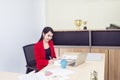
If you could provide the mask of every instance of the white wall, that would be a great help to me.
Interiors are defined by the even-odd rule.
[[[47,25],[53,26],[55,29],[60,30],[74,30],[76,29],[74,24],[74,20],[79,19],[84,20],[88,22],[87,25],[88,29],[104,29],[109,26],[110,23],[116,24],[120,26],[120,20],[119,16],[120,12],[120,0],[47,0],[47,13],[46,11],[47,15]]]
[[[23,49],[21,48],[25,45],[33,43],[38,41],[39,37],[40,39],[41,30],[45,24],[45,0],[0,0],[0,71],[7,71],[14,72],[25,73],[26,69],[25,67],[26,63],[24,56]]]

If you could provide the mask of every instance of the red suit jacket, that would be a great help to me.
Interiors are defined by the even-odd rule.
[[[42,40],[38,42],[34,45],[34,53],[36,62],[36,66],[38,70],[39,71],[44,68],[44,67],[48,65],[48,60],[46,59],[46,55],[43,43],[43,40]],[[54,49],[53,42],[51,39],[48,43],[51,51],[51,58],[56,58],[56,55]]]

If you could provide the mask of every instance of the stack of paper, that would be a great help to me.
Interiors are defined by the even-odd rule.
[[[39,73],[31,72],[32,73],[22,75],[18,77],[19,79],[20,80],[66,80],[69,78],[68,75],[74,72],[72,71],[67,69],[57,68],[53,68],[55,69],[51,69],[47,70],[47,72],[50,72],[52,74],[50,75],[46,75],[46,71],[45,72],[37,72]]]
[[[56,68],[52,69],[46,70],[52,72],[54,76],[67,76],[72,73],[73,73],[73,71],[66,69],[58,68]]]
[[[45,74],[40,73],[42,74],[38,73],[40,74],[36,73],[32,72],[32,73],[22,75],[18,77],[19,79],[20,80],[49,80],[43,75]]]

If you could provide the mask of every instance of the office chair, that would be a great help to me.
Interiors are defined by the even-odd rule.
[[[26,74],[27,74],[32,71],[35,70],[36,73],[38,71],[36,67],[36,62],[34,56],[34,44],[28,44],[30,45],[23,46],[24,53],[27,65],[26,64],[27,71],[26,69]]]

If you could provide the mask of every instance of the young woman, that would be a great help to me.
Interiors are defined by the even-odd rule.
[[[55,50],[54,52],[54,47],[52,39],[53,35],[53,29],[50,27],[45,27],[42,32],[41,38],[39,42],[37,42],[34,46],[34,51],[36,62],[36,66],[38,70],[39,71],[49,64],[53,64],[56,57]]]

